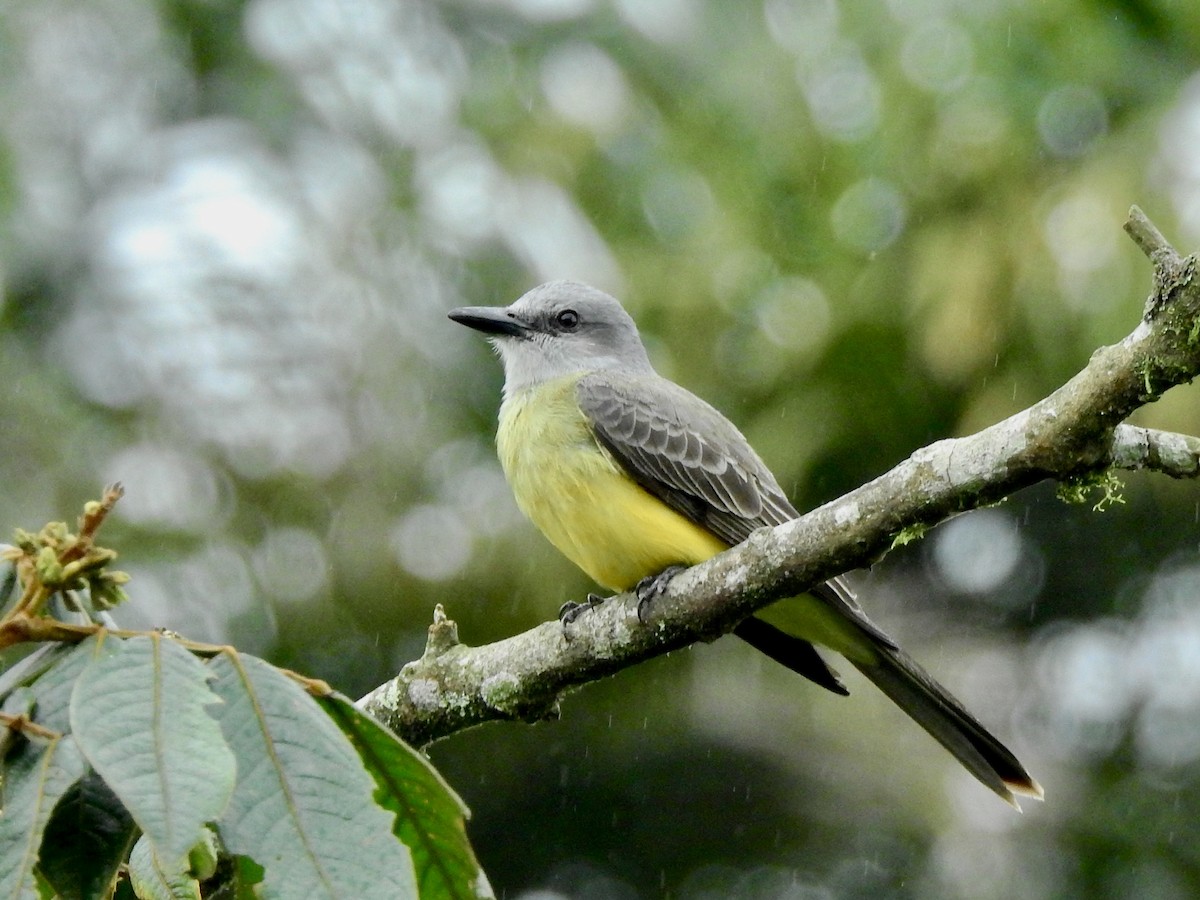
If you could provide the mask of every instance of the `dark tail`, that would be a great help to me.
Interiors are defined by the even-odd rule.
[[[898,646],[893,640],[866,617],[849,585],[840,576],[814,588],[811,594],[822,601],[846,624],[853,624],[851,642],[858,645],[857,651],[847,645],[841,654],[961,762],[968,771],[1007,802],[1019,809],[1015,794],[1042,799],[1043,790],[1011,752],[953,697]],[[835,672],[828,667],[809,641],[752,617],[739,624],[735,633],[775,660],[836,693],[848,693]]]
[[[877,648],[877,662],[870,664],[850,660],[859,670],[951,753],[981,782],[1019,810],[1015,794],[1043,799],[1043,789],[1027,772],[1014,755],[950,694],[898,647],[880,644]]]
[[[839,695],[848,696],[849,692],[835,671],[824,660],[810,642],[793,636],[756,617],[744,619],[732,632],[763,654],[819,685]]]

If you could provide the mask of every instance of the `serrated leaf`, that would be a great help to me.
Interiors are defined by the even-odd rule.
[[[151,842],[143,836],[136,843],[130,856],[129,867],[130,882],[139,900],[200,900],[201,896],[199,883],[185,870],[163,868],[155,854]]]
[[[396,813],[394,832],[411,850],[421,900],[476,900],[495,896],[474,855],[465,831],[465,820],[469,813],[465,805],[426,758],[343,696],[336,694],[317,700],[354,746],[377,787],[375,798],[383,807]]]
[[[137,829],[131,816],[111,789],[94,770],[90,769],[64,794],[45,829],[39,870],[62,900],[83,900],[87,898],[109,896],[119,871],[137,835]]]
[[[70,731],[69,711],[71,695],[80,676],[86,668],[96,660],[109,657],[119,651],[121,642],[108,636],[101,640],[97,635],[86,639],[73,648],[30,686],[36,698],[35,721],[44,727],[62,733]]]
[[[83,774],[86,768],[83,758],[71,737],[64,736],[48,741],[29,742],[6,761],[3,777],[3,813],[0,817],[0,899],[5,900],[36,900],[40,895],[34,872],[45,827],[58,800]]]
[[[213,689],[226,701],[217,714],[237,757],[238,783],[229,807],[217,827],[228,850],[252,858],[265,868],[260,896],[280,900],[394,900],[418,897],[410,852],[392,833],[393,817],[378,806],[372,798],[376,787],[351,745],[313,699],[292,680],[260,659],[228,651],[210,664],[218,676]]]
[[[181,646],[164,636],[152,635],[123,640],[117,653],[95,661],[79,676],[70,703],[70,727],[85,757],[109,785],[153,845],[159,860],[169,868],[181,865],[191,847],[201,838],[204,824],[219,817],[227,805],[235,780],[233,755],[209,709],[219,701],[208,685],[209,669]]]

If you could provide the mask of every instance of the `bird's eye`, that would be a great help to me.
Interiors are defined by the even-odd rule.
[[[579,315],[574,309],[564,309],[556,314],[554,320],[557,326],[565,331],[573,331],[578,327],[580,319]]]

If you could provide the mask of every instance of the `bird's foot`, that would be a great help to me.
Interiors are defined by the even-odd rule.
[[[688,567],[680,565],[671,565],[654,575],[645,577],[638,582],[634,588],[634,593],[638,600],[637,611],[639,622],[645,623],[645,611],[665,590],[673,578]]]
[[[582,614],[601,604],[605,598],[594,593],[589,593],[584,602],[568,601],[561,606],[558,612],[558,620],[565,625],[571,624]]]

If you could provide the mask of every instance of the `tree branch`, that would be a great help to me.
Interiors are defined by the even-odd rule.
[[[1193,478],[1200,475],[1200,438],[1192,436],[1122,424],[1115,431],[1111,450],[1112,464],[1115,468],[1156,471],[1176,479]]]
[[[1046,478],[1070,482],[1114,467],[1151,469],[1176,477],[1197,477],[1200,439],[1120,424],[1136,409],[1200,374],[1200,284],[1195,280],[1196,257],[1181,258],[1136,206],[1124,227],[1154,265],[1154,286],[1138,327],[1120,343],[1097,350],[1082,371],[1044,400],[972,436],[940,441],[920,450],[881,477],[793,521],[754,533],[747,541],[676,577],[640,623],[633,595],[618,595],[565,627],[554,621],[500,642],[473,649],[458,642],[455,626],[438,606],[425,654],[359,702],[365,709],[413,743],[423,744],[489,720],[534,720],[555,715],[563,691],[700,640],[714,640],[750,614],[776,600],[801,593],[832,576],[873,563],[896,545],[957,513],[995,501]]]

